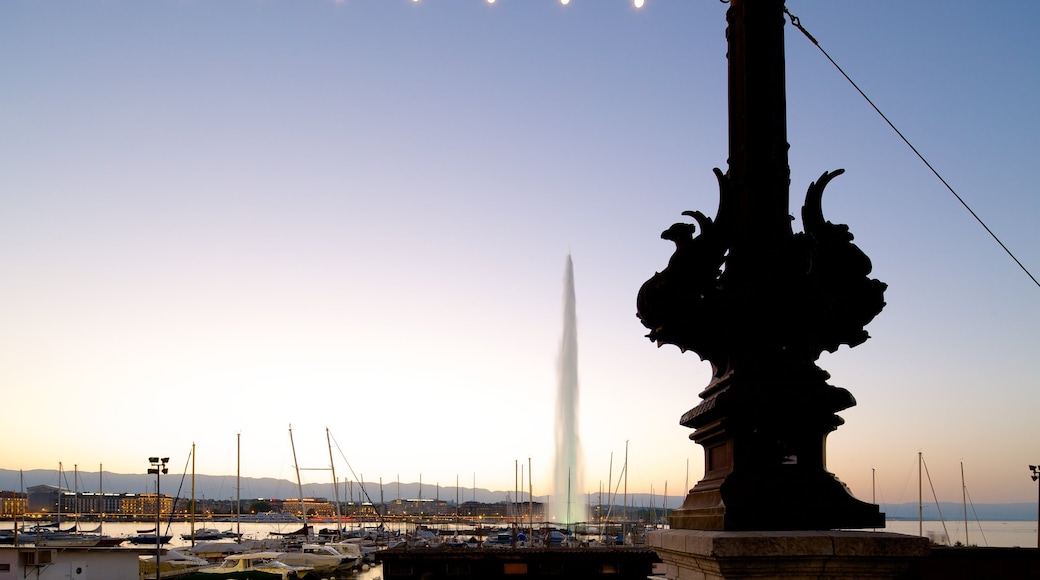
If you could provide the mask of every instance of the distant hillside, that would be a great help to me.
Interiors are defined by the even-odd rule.
[[[363,497],[361,486],[340,484],[340,501],[350,501],[352,493],[355,501],[389,502],[399,499],[440,499],[454,503],[456,499],[456,488],[411,482],[384,482],[381,490],[378,482],[365,482],[368,498]],[[97,492],[102,484],[105,493],[154,493],[155,476],[144,474],[119,474],[105,471],[102,479],[97,472],[78,471],[78,479],[73,473],[63,472],[62,487],[71,491],[77,489],[83,492]],[[282,499],[299,497],[297,483],[282,479],[241,477],[239,481],[240,489],[239,496],[243,499]],[[195,474],[195,496],[200,499],[228,500],[236,497],[236,476],[216,476]],[[459,487],[458,502],[475,501],[486,503],[509,502],[513,492]],[[191,497],[191,474],[175,476],[172,472],[161,479],[161,491],[168,496]],[[58,470],[30,470],[24,472],[24,488],[39,485],[57,486],[58,482]],[[0,469],[0,490],[19,491],[23,490],[22,477],[19,471]],[[333,498],[335,494],[332,484],[303,484],[303,496]],[[628,504],[633,507],[650,507],[650,494],[628,494]],[[682,503],[681,497],[669,497],[667,509],[674,509]],[[535,501],[545,501],[545,495],[535,495]],[[653,501],[659,508],[662,500],[658,495]],[[624,501],[619,496],[615,503],[619,505]],[[525,492],[522,497],[526,501],[528,497]]]
[[[71,491],[94,492],[101,491],[101,485],[105,493],[154,493],[155,476],[144,474],[119,474],[105,471],[100,477],[98,472],[79,471],[77,478],[73,473],[63,472],[62,487]],[[300,490],[295,482],[280,479],[241,477],[238,482],[238,495],[243,499],[265,498],[270,499],[297,498]],[[15,470],[0,469],[0,490],[17,491],[37,485],[58,485],[58,470],[29,470],[22,473]],[[219,499],[234,499],[236,495],[236,476],[216,476],[196,474],[194,484],[196,498]],[[161,493],[178,497],[191,497],[191,473],[184,476],[171,474],[161,477]],[[420,484],[414,483],[383,482],[382,500],[413,499],[420,496]],[[459,500],[491,503],[509,500],[511,493],[477,488],[475,496],[472,488],[459,489]],[[455,502],[456,488],[423,484],[421,488],[421,497],[431,499],[440,499]],[[332,498],[335,494],[331,484],[303,484],[303,496]],[[345,485],[341,483],[339,493],[343,501],[349,500],[352,492],[355,500],[364,500],[360,485]],[[380,486],[378,482],[366,482],[365,487],[372,502],[380,502]]]

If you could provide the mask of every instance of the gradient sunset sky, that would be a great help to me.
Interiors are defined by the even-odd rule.
[[[145,472],[148,456],[165,455],[179,473],[194,442],[199,473],[234,474],[237,435],[241,435],[243,476],[295,479],[288,427],[291,423],[300,467],[327,468],[326,426],[356,473],[371,481],[411,481],[512,490],[515,461],[533,466],[535,495],[549,490],[557,358],[562,333],[564,264],[573,257],[577,298],[581,433],[587,493],[617,477],[629,442],[628,491],[680,494],[702,474],[702,453],[678,422],[706,386],[711,370],[693,354],[651,344],[635,315],[635,293],[675,249],[658,235],[690,209],[714,215],[719,200],[712,167],[727,167],[725,4],[714,0],[649,0],[638,10],[630,0],[343,0],[4,1],[0,4],[0,390],[4,415],[0,467]],[[960,462],[974,503],[1036,500],[1026,465],[1040,463],[1040,288],[1014,263],[811,43],[788,23],[786,30],[792,214],[797,216],[806,187],[825,170],[846,169],[827,189],[826,219],[848,225],[889,291],[866,344],[823,356],[819,364],[858,399],[828,443],[828,467],[860,498],[870,500],[874,470],[878,502],[916,501],[917,452],[923,453],[940,500],[961,501]],[[791,0],[787,6],[1033,274],[1040,272],[1040,138],[1040,2]],[[305,471],[305,482],[323,481],[327,472]]]

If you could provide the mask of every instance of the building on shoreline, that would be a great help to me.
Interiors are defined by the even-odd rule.
[[[0,517],[11,517],[24,514],[28,509],[28,494],[10,491],[0,491]]]

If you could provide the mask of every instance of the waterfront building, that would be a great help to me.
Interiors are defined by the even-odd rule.
[[[62,491],[60,495],[61,503],[61,511],[65,513],[88,514],[117,514],[122,512],[122,499],[127,495],[116,493],[78,492]]]
[[[325,498],[304,498],[303,500],[290,498],[283,500],[282,504],[284,510],[301,518],[305,514],[309,517],[320,517],[324,518],[336,516],[336,509],[334,503],[329,501]]]
[[[7,517],[20,516],[24,514],[28,511],[28,494],[10,491],[0,491],[0,517]]]
[[[173,509],[174,498],[164,494],[158,496],[155,494],[125,494],[120,497],[120,513],[125,515],[140,516],[155,516],[158,503],[159,514],[170,514]]]
[[[54,512],[58,512],[58,500],[60,489],[54,486],[45,484],[27,487],[28,503],[28,511],[36,513]]]

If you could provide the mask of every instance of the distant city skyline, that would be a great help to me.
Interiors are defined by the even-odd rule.
[[[629,0],[354,1],[92,2],[12,0],[0,3],[0,128],[0,267],[0,380],[6,437],[0,467],[144,473],[150,456],[170,456],[170,472],[182,472],[195,443],[197,471],[267,478],[327,482],[331,460],[342,477],[514,489],[518,462],[538,494],[550,489],[564,263],[573,256],[584,489],[676,496],[701,478],[704,456],[678,418],[698,403],[712,372],[695,354],[651,345],[634,312],[639,285],[665,266],[674,246],[659,235],[691,209],[714,215],[719,198],[713,167],[727,168],[726,5],[714,0],[651,0],[637,10]],[[849,227],[887,289],[886,307],[868,327],[870,341],[823,356],[818,364],[857,399],[827,443],[827,466],[858,498],[893,504],[916,500],[917,455],[923,452],[940,501],[960,500],[962,462],[967,486],[976,503],[1035,502],[1038,490],[1026,466],[1040,463],[1039,291],[807,39],[790,24],[785,28],[791,214],[797,231],[805,188],[825,170],[847,170],[827,187],[824,215]],[[1039,156],[1040,4],[1033,2],[792,2],[789,9],[1029,268],[1040,272],[1040,204],[1033,167]]]

